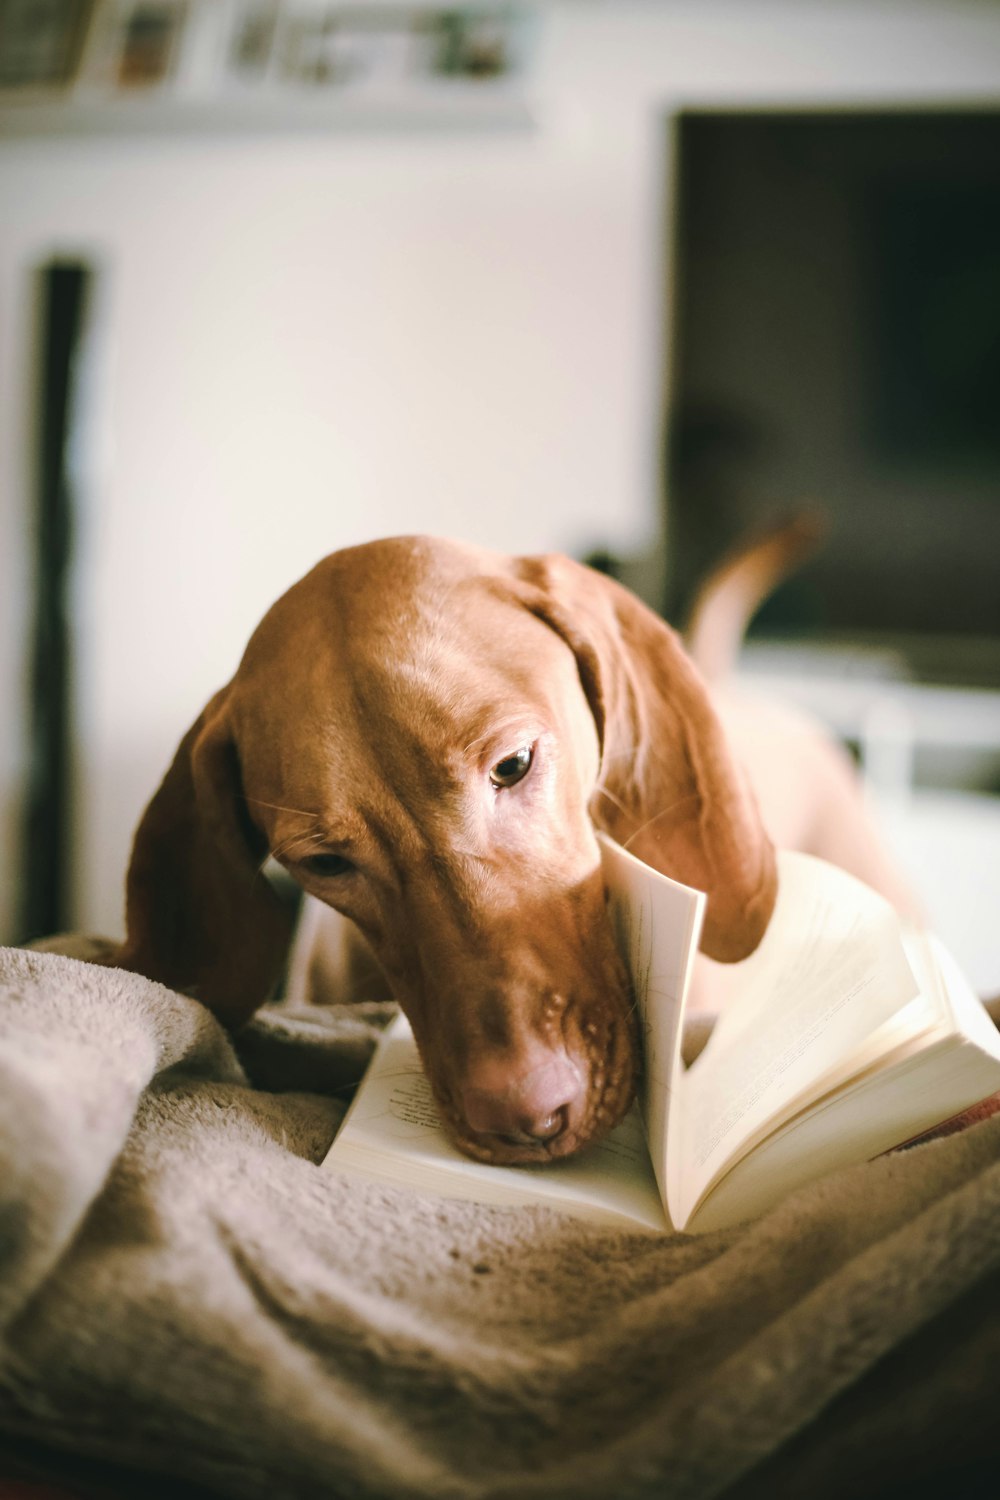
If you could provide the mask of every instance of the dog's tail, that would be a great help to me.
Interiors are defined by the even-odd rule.
[[[687,651],[705,677],[714,682],[724,679],[735,669],[744,635],[755,613],[780,583],[816,550],[827,529],[822,513],[815,511],[804,511],[762,535],[745,542],[725,557],[699,586],[684,634]]]

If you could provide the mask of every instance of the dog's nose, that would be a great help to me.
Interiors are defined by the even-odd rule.
[[[466,1122],[473,1131],[520,1141],[549,1142],[564,1132],[571,1121],[574,1108],[584,1095],[584,1083],[577,1068],[564,1052],[547,1054],[541,1061],[525,1070],[512,1070],[510,1064],[496,1058],[484,1059],[470,1068],[461,1092]]]

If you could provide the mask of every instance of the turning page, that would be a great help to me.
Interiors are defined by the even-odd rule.
[[[680,1055],[685,1006],[704,916],[706,895],[657,872],[605,836],[599,835],[609,899],[609,910],[619,945],[631,976],[641,1022],[642,1070],[639,1095],[650,1154],[663,1202],[668,1205],[668,1138],[673,1100],[683,1071]]]

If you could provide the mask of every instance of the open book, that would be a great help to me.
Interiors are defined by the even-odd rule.
[[[616,931],[632,975],[644,1032],[643,1074],[636,1108],[605,1140],[568,1159],[541,1167],[497,1167],[475,1163],[458,1152],[444,1134],[409,1028],[402,1016],[387,1030],[324,1164],[420,1190],[497,1205],[541,1203],[600,1222],[697,1231],[726,1226],[762,1212],[802,1184],[835,1169],[868,1159],[921,1134],[1000,1089],[1000,1035],[946,950],[932,937],[905,930],[888,902],[850,875],[810,856],[781,853],[777,907],[761,945],[747,960],[727,968],[728,1001],[702,1054],[686,1069],[680,1055],[684,1022],[705,896],[654,871],[602,836],[604,866]]]

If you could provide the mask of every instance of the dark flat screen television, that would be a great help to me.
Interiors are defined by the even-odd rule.
[[[670,338],[665,460],[668,616],[683,619],[700,576],[735,545],[802,508],[821,512],[829,528],[823,548],[760,611],[753,634],[834,646],[887,646],[917,679],[1000,686],[1000,107],[995,109],[687,111],[673,118],[675,189],[668,299]]]

